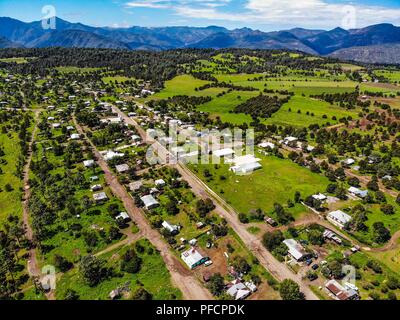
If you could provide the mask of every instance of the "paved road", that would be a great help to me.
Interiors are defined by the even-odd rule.
[[[74,122],[78,133],[85,137],[92,147],[98,164],[105,174],[106,181],[110,187],[112,191],[123,203],[127,212],[139,228],[143,236],[149,240],[156,248],[160,253],[171,275],[174,285],[180,289],[185,300],[212,300],[213,298],[210,292],[205,287],[201,285],[198,279],[194,276],[192,272],[185,268],[178,259],[178,258],[173,255],[168,244],[163,239],[159,232],[153,229],[149,223],[143,211],[136,206],[133,199],[126,190],[119,182],[117,178],[110,169],[92,142],[87,137],[83,129],[74,118]]]
[[[279,262],[262,244],[260,240],[254,235],[250,234],[247,230],[247,226],[241,223],[235,210],[205,184],[193,173],[185,166],[179,163],[176,166],[182,176],[189,184],[196,195],[203,198],[212,198],[216,206],[216,212],[225,218],[233,229],[239,236],[245,244],[253,253],[264,267],[279,280],[291,279],[298,283],[307,300],[320,300],[313,292],[301,277],[300,275],[295,274],[284,264]],[[131,118],[117,108],[113,107],[114,112],[118,113],[121,118],[128,124],[133,125],[137,130],[143,141],[150,143],[146,138],[146,132]],[[156,143],[159,149],[163,147],[160,144]]]

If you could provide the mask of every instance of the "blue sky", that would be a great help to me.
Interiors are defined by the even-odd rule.
[[[371,24],[387,22],[400,26],[400,0],[355,0],[351,1],[343,0],[0,0],[0,16],[7,16],[26,21],[40,20],[46,15],[42,13],[42,8],[47,5],[53,5],[57,16],[72,22],[80,22],[91,25],[101,26],[125,27],[134,25],[145,26],[169,26],[178,25],[201,26],[216,25],[234,28],[249,27],[266,31],[277,30],[294,27],[319,28],[327,29],[339,26],[346,28],[362,27]]]

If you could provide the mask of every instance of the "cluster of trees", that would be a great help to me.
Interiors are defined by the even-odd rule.
[[[259,96],[252,98],[241,104],[240,104],[234,108],[233,112],[237,113],[241,113],[250,114],[254,118],[268,118],[270,117],[281,108],[283,104],[288,102],[290,97],[280,98],[276,96],[272,97],[265,95],[259,95]]]

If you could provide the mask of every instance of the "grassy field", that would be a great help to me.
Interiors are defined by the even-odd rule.
[[[107,266],[112,268],[119,274],[105,280],[95,287],[88,286],[84,281],[78,269],[74,269],[61,277],[57,284],[57,292],[56,290],[57,299],[63,299],[67,289],[74,289],[79,295],[81,300],[108,300],[110,292],[115,289],[128,283],[130,288],[133,292],[142,285],[148,292],[152,294],[154,300],[166,300],[181,299],[182,296],[180,291],[172,286],[169,273],[160,254],[155,249],[147,240],[140,240],[139,243],[145,248],[145,252],[141,253],[137,252],[142,260],[142,266],[139,272],[135,274],[130,274],[125,272],[119,271],[120,256],[127,250],[126,246],[113,251],[100,258],[107,261]]]
[[[136,80],[134,78],[130,78],[123,76],[109,76],[107,77],[103,77],[102,80],[104,83],[109,84],[113,82],[123,83],[124,82],[132,80]]]
[[[169,81],[166,81],[165,85],[165,89],[151,97],[153,99],[167,99],[167,98],[179,95],[198,96],[214,96],[225,90],[220,88],[212,88],[200,91],[195,91],[195,89],[209,83],[208,81],[199,80],[189,75],[180,75]]]
[[[396,70],[377,70],[373,72],[378,76],[382,76],[388,79],[392,82],[399,82],[400,80],[400,71]]]
[[[285,204],[288,200],[293,198],[296,191],[300,191],[303,197],[319,192],[324,192],[328,183],[328,179],[320,175],[312,173],[307,169],[299,166],[290,161],[270,156],[264,156],[257,153],[256,156],[262,159],[261,163],[263,167],[262,169],[254,172],[250,175],[238,176],[229,171],[229,166],[224,164],[218,165],[217,169],[214,165],[201,165],[192,167],[193,170],[198,169],[197,173],[212,189],[218,193],[239,212],[248,213],[250,210],[260,208],[267,212],[271,211],[275,202]],[[296,216],[307,211],[301,206],[296,206],[290,210]],[[209,170],[213,177],[212,180],[204,178],[204,172],[205,168]],[[221,180],[220,176],[224,176],[227,180]]]
[[[236,124],[242,124],[246,122],[248,123],[252,121],[251,117],[250,115],[230,113],[236,106],[244,102],[249,99],[258,95],[258,91],[247,91],[243,92],[233,91],[219,98],[215,98],[211,101],[198,107],[198,110],[210,113],[212,118],[220,117],[223,122],[228,122]]]
[[[300,126],[307,126],[313,124],[324,124],[328,122],[332,124],[336,124],[340,118],[351,116],[351,117],[356,118],[358,114],[357,110],[348,110],[336,106],[332,106],[326,102],[296,95],[276,113],[272,115],[273,116],[264,122],[270,124]],[[332,120],[333,115],[338,119],[336,120]],[[323,117],[324,115],[328,117],[325,120]],[[298,112],[300,110],[300,115]]]
[[[28,62],[28,59],[26,58],[20,57],[16,57],[18,58],[6,58],[0,59],[0,62],[11,63],[23,64]]]
[[[15,175],[16,171],[16,162],[20,154],[20,149],[15,147],[15,143],[18,139],[16,132],[8,134],[0,134],[0,146],[4,148],[5,155],[3,158],[7,163],[0,165],[3,172],[0,176],[0,221],[2,221],[10,214],[16,215],[20,217],[22,214],[22,204],[21,200],[22,194],[22,182],[20,178]],[[13,190],[8,193],[5,189],[5,184],[10,184]]]

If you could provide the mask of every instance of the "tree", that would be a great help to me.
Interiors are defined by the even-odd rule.
[[[329,269],[332,276],[336,279],[340,279],[343,275],[342,269],[342,265],[339,261],[335,260],[333,260],[327,264],[328,269]]]
[[[54,264],[60,271],[64,273],[71,269],[73,267],[73,263],[72,263],[65,258],[60,255],[57,255],[57,253],[54,257]]]
[[[79,269],[85,281],[89,286],[93,287],[100,283],[109,273],[109,270],[105,266],[105,261],[97,258],[91,254],[87,256],[83,257],[79,265]]]
[[[294,200],[296,203],[300,203],[301,199],[301,193],[298,191],[296,191],[294,196]]]
[[[249,272],[251,269],[251,267],[243,257],[239,256],[235,256],[232,260],[231,263],[234,268],[236,272],[245,274]]]
[[[281,231],[279,230],[275,230],[277,231],[269,232],[265,233],[263,237],[263,245],[270,251],[272,251],[277,247],[284,241],[284,237]]]
[[[142,260],[137,254],[133,248],[131,249],[130,249],[122,255],[121,266],[121,270],[126,272],[135,274],[135,273],[139,272],[141,268]]]
[[[203,200],[201,199],[196,202],[196,210],[200,217],[204,217],[210,212],[215,209],[215,206],[211,199],[207,198],[209,199]]]
[[[378,180],[377,176],[373,176],[369,182],[368,181],[367,188],[370,190],[374,191],[378,191],[379,189]]]
[[[373,225],[373,240],[378,243],[384,243],[391,239],[390,231],[386,228],[382,222],[375,222]]]
[[[380,208],[383,213],[387,215],[393,215],[395,212],[395,210],[393,206],[389,204],[382,204]]]
[[[178,209],[176,201],[172,200],[169,200],[165,206],[166,209],[168,214],[171,215],[175,215],[179,213],[179,207]]]
[[[299,286],[297,283],[290,279],[284,279],[280,285],[279,289],[280,295],[283,300],[304,300],[304,295],[300,290]]]
[[[223,293],[224,287],[225,289],[224,279],[221,275],[221,274],[218,273],[211,276],[210,279],[208,286],[209,289],[214,296],[219,296]]]
[[[311,244],[316,245],[321,245],[325,242],[324,240],[323,233],[319,230],[317,230],[313,229],[315,230],[310,230],[310,232],[308,234],[308,240],[309,240]]]
[[[64,296],[64,300],[68,300],[70,301],[75,300],[79,300],[79,295],[75,290],[68,288],[65,293]]]
[[[142,287],[139,287],[132,295],[132,300],[152,300],[152,295]]]

